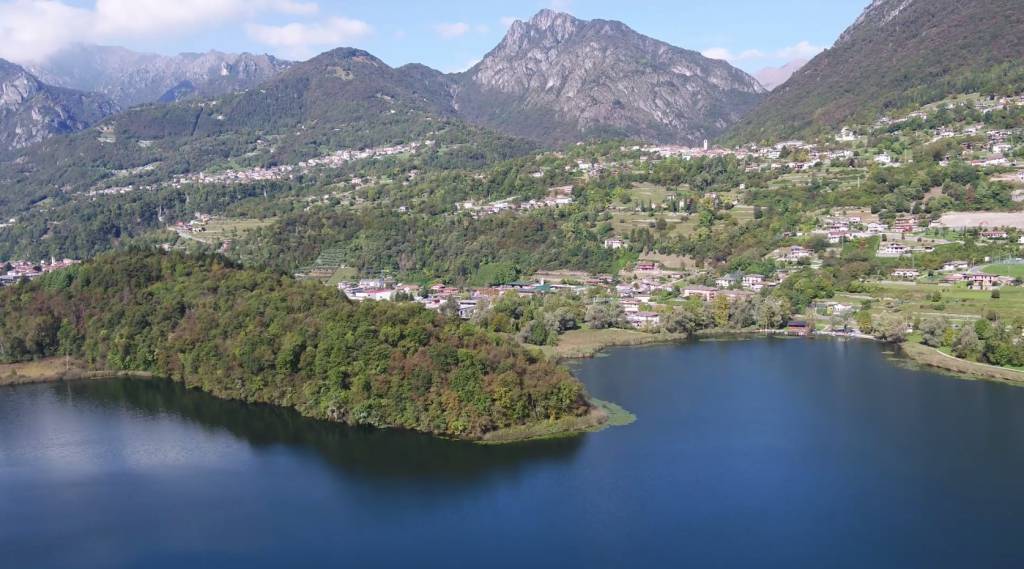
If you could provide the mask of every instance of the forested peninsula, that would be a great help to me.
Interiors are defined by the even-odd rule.
[[[449,437],[478,440],[505,431],[551,434],[601,420],[581,385],[569,372],[505,336],[432,312],[412,303],[351,303],[343,294],[316,282],[300,282],[284,274],[243,268],[218,255],[192,255],[135,249],[108,254],[30,282],[0,290],[0,361],[17,362],[56,356],[75,358],[96,370],[144,372],[178,381],[220,397],[296,408],[302,415],[350,424],[413,430]]]

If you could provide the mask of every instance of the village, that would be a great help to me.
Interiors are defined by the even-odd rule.
[[[10,286],[26,280],[33,280],[43,275],[79,264],[81,260],[71,259],[63,259],[59,260],[53,258],[36,262],[21,260],[14,260],[0,263],[3,272],[0,276],[0,287]]]

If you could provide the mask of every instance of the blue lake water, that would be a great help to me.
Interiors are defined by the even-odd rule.
[[[487,448],[406,433],[371,431],[309,421],[283,410],[221,401],[167,382],[110,381],[0,388],[0,568],[91,567],[820,567],[1024,567],[1024,388],[961,380],[892,364],[873,343],[799,340],[759,340],[620,349],[573,366],[595,396],[616,402],[638,415],[636,423],[575,438]]]

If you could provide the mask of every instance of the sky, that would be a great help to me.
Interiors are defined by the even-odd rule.
[[[38,63],[70,43],[89,43],[124,46],[134,50],[167,54],[210,51],[270,53],[286,59],[302,60],[339,46],[365,49],[393,66],[418,62],[449,73],[470,67],[498,43],[513,20],[525,20],[544,7],[571,13],[579,18],[620,20],[645,35],[728,62],[751,73],[797,59],[808,59],[833,44],[840,33],[854,21],[870,0],[582,0],[445,0],[438,2],[403,0],[345,1],[323,0],[0,0],[0,57],[21,63]]]

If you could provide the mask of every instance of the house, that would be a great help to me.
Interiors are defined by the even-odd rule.
[[[652,261],[639,261],[636,265],[636,271],[641,272],[652,272],[657,270],[657,263]]]
[[[998,230],[991,230],[987,231],[982,231],[981,236],[987,239],[994,240],[1004,240],[1008,238],[1008,234],[1006,231]]]
[[[968,262],[964,261],[949,261],[942,266],[941,272],[950,272],[967,270],[970,266]]]
[[[624,240],[617,238],[612,238],[604,240],[604,248],[616,250],[622,248],[626,245]]]
[[[891,165],[894,160],[892,156],[887,153],[884,153],[874,157],[874,161],[882,165]]]
[[[918,225],[917,220],[911,217],[899,217],[893,223],[893,230],[902,233],[912,233],[918,229]]]
[[[635,312],[626,315],[627,320],[636,328],[650,328],[660,326],[660,314],[653,312]]]
[[[998,276],[981,273],[975,273],[966,276],[969,288],[973,290],[990,290],[1000,285],[1000,280]]]
[[[763,288],[765,277],[762,275],[754,273],[756,274],[748,274],[743,276],[742,282],[742,286],[747,289],[758,291]]]
[[[806,336],[810,334],[811,328],[809,323],[805,321],[790,321],[787,325],[786,330],[787,334],[801,336]]]
[[[685,299],[694,296],[699,297],[706,302],[714,300],[719,291],[716,289],[704,286],[696,285],[687,285],[681,289],[681,294]]]
[[[886,242],[881,244],[876,254],[877,257],[892,258],[902,257],[910,254],[910,249],[902,244],[891,242]]]
[[[478,302],[475,300],[460,300],[458,310],[460,319],[467,320],[473,315],[477,308]]]
[[[726,289],[734,286],[742,282],[743,275],[739,273],[730,273],[717,279],[715,284],[720,288]]]
[[[813,252],[801,246],[791,246],[784,253],[782,260],[794,263],[798,262],[802,259],[810,258]]]
[[[890,275],[895,278],[900,279],[914,280],[920,277],[920,272],[915,269],[899,268],[901,269],[895,269]]]

